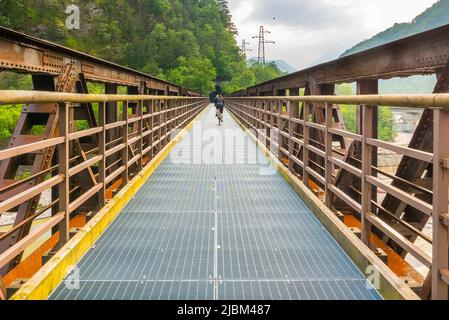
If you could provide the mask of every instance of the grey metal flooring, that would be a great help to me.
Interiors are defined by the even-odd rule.
[[[79,282],[73,282],[72,278],[63,281],[51,295],[49,299],[188,299],[201,300],[224,299],[283,299],[382,299],[377,291],[367,286],[364,276],[280,175],[273,170],[262,155],[229,115],[225,113],[225,125],[218,128],[212,108],[196,123],[202,128],[194,128],[163,162],[123,211],[106,230],[78,264]],[[236,133],[235,152],[224,155],[235,159],[222,164],[218,162],[207,164],[199,162],[200,147],[206,151],[209,146],[226,144],[212,138],[217,133],[231,132]],[[199,144],[193,144],[194,131],[202,133],[205,141]],[[259,156],[260,161],[247,161],[250,149]]]

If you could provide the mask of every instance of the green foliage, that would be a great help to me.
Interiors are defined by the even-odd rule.
[[[227,93],[231,93],[250,86],[256,84],[257,81],[254,72],[250,69],[245,61],[239,61],[232,64],[231,67],[234,70],[235,74],[231,81],[227,81],[222,83],[222,87],[223,91]]]
[[[279,70],[277,66],[274,62],[269,63],[265,65],[259,63],[255,61],[250,61],[248,66],[246,63],[236,64],[234,65],[230,64],[231,68],[235,68],[235,76],[229,81],[223,83],[223,90],[226,92],[234,92],[245,88],[251,86],[268,81],[272,79],[280,76],[285,74]]]
[[[3,106],[0,106],[0,139],[3,140],[11,137],[21,112],[21,106],[15,105],[7,105]]]
[[[265,65],[258,63],[254,61],[250,63],[250,70],[253,72],[256,79],[256,83],[262,83],[283,75],[283,73],[278,69],[277,65],[273,62],[269,63]]]
[[[388,107],[379,107],[378,109],[379,115],[378,136],[379,139],[385,141],[392,141],[396,135],[396,133],[393,127],[393,124],[394,118],[390,108]]]
[[[0,0],[0,24],[106,59],[167,79],[175,79],[180,83],[207,94],[214,82],[223,83],[227,93],[268,80],[281,74],[278,69],[270,65],[266,67],[259,65],[248,66],[244,57],[240,52],[235,38],[236,32],[228,6],[227,0],[136,0],[132,1],[114,0]],[[79,6],[81,17],[81,30],[66,30],[65,25],[65,8],[73,3]],[[199,79],[193,79],[194,74]]]
[[[184,57],[178,58],[179,66],[176,68],[169,71],[166,80],[183,85],[183,86],[196,89],[202,92],[210,92],[214,90],[215,84],[213,80],[216,76],[216,72],[210,60],[206,58],[196,57],[188,59]]]
[[[29,75],[18,74],[10,72],[4,72],[0,73],[0,79],[1,89],[4,90],[31,90],[32,88],[32,83],[31,76]]]
[[[394,119],[393,113],[389,107],[378,107],[378,139],[385,141],[393,141],[396,135],[393,125]],[[356,106],[352,105],[340,105],[340,107],[345,124],[347,130],[351,132],[356,133]],[[337,95],[353,95],[354,93],[353,86],[346,84],[342,85],[338,85],[336,89]]]
[[[0,140],[4,140],[10,138],[14,130],[20,115],[22,106],[20,105],[0,105]],[[27,90],[32,89],[31,76],[27,75],[17,74],[10,72],[4,72],[0,73],[0,77],[1,89],[6,90]],[[0,6],[5,4],[0,0]]]

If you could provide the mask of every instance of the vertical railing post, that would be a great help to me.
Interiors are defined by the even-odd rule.
[[[449,269],[449,241],[448,226],[444,224],[442,215],[448,214],[448,206],[449,174],[447,166],[449,155],[449,145],[447,138],[449,131],[449,112],[442,109],[434,109],[433,146],[434,151],[433,168],[433,211],[432,216],[433,220],[432,257],[432,299],[439,300],[448,300],[448,284],[444,282],[441,276],[441,271]]]
[[[333,125],[333,114],[332,116],[333,109],[333,105],[330,103],[325,103],[325,127],[326,125],[325,133],[325,205],[329,208],[331,207],[332,199],[332,194],[329,188],[332,183],[333,165],[330,159],[332,158],[332,154],[333,134],[329,130]]]
[[[379,80],[375,79],[371,80],[363,80],[357,80],[357,95],[373,95],[379,93]],[[378,109],[379,109],[377,105],[373,105],[372,133],[371,138],[378,139]],[[356,133],[361,135],[363,125],[362,112],[363,106],[357,105],[356,108],[356,126],[357,128]],[[371,165],[377,168],[378,160],[377,147],[371,145],[372,159]],[[372,197],[371,201],[377,201],[377,186],[371,186]],[[377,176],[377,172],[373,170],[372,174],[375,178]]]
[[[99,209],[103,207],[106,203],[105,195],[106,193],[106,158],[105,154],[106,152],[105,148],[106,144],[106,120],[105,103],[100,101],[99,106],[99,126],[103,129],[99,134],[99,142],[98,140],[99,148],[99,154],[101,158],[98,165],[98,175],[99,173],[98,183],[102,183],[102,187],[99,192],[98,207]]]
[[[148,136],[147,140],[149,144],[150,147],[151,145],[149,156],[151,161],[153,158],[154,150],[153,146],[154,140],[153,135],[154,135],[153,131],[154,125],[154,114],[153,116],[154,110],[154,101],[152,98],[149,102],[149,108],[148,112],[152,115],[151,116],[148,121],[149,121],[149,130],[151,130],[150,134]]]
[[[289,122],[288,120],[289,128],[288,148],[289,156],[289,171],[294,172],[295,163],[292,157],[294,154],[294,148],[295,144],[292,139],[297,130],[298,124],[292,121],[293,118],[299,118],[299,101],[289,101],[288,112],[289,110]],[[289,91],[289,96],[299,96],[299,88],[290,88]]]
[[[362,173],[361,184],[361,233],[362,233],[361,238],[366,245],[370,247],[370,241],[371,225],[366,216],[371,213],[372,185],[367,181],[367,177],[372,175],[372,146],[368,144],[367,139],[372,138],[373,132],[373,120],[375,107],[367,105],[360,105],[360,111],[362,114],[362,160],[361,169]]]
[[[257,139],[260,140],[259,130],[262,128],[263,128],[261,121],[263,120],[262,113],[261,111],[263,102],[261,100],[257,100],[255,104],[256,110],[256,131]]]
[[[294,145],[292,140],[294,125],[292,121],[292,118],[294,118],[294,105],[295,107],[297,103],[290,100],[287,102],[288,116],[288,139],[287,144],[288,144],[287,148],[288,152],[288,168],[290,172],[293,172],[294,162],[292,159],[294,149]],[[292,94],[289,90],[289,97]]]
[[[283,162],[283,154],[281,150],[282,147],[283,149],[283,137],[282,132],[283,120],[281,116],[282,115],[283,103],[285,103],[281,100],[278,100],[277,105],[277,116],[276,114],[277,120],[277,125],[278,129],[277,136],[277,140],[278,146],[276,152],[277,150],[277,158],[282,164]]]
[[[124,101],[123,104],[123,120],[125,123],[123,129],[123,141],[125,146],[122,153],[122,165],[124,165],[124,171],[122,175],[123,186],[127,184],[129,180],[129,170],[128,166],[129,150],[128,140],[129,132],[129,122],[128,105],[128,101]]]
[[[64,142],[58,146],[59,175],[63,176],[63,181],[58,185],[59,203],[59,211],[64,213],[64,219],[59,223],[60,241],[60,246],[64,245],[69,240],[70,218],[69,206],[70,204],[70,181],[69,170],[70,152],[69,129],[70,125],[69,121],[70,107],[70,103],[62,103],[59,107],[59,128],[60,136],[64,138]]]
[[[274,133],[273,134],[274,128],[274,118],[273,114],[274,108],[275,103],[273,99],[270,99],[269,102],[268,108],[269,112],[268,116],[269,120],[269,125],[267,133],[269,139],[267,142],[269,146],[268,149],[269,150],[272,152],[273,152],[272,148],[272,144]]]
[[[303,114],[304,123],[303,128],[303,160],[302,158],[303,164],[303,182],[307,187],[308,185],[309,175],[307,169],[306,171],[309,161],[309,152],[308,148],[310,131],[308,126],[307,124],[310,111],[310,107],[309,103],[305,102],[304,101]]]
[[[139,119],[138,126],[138,137],[139,135],[138,149],[137,151],[140,156],[140,157],[137,163],[139,173],[142,170],[143,166],[143,135],[142,137],[143,131],[143,105],[144,101],[140,100],[138,103],[137,111]]]

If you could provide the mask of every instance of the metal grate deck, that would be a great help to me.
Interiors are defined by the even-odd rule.
[[[240,134],[236,139],[236,145],[246,153],[237,152],[233,156],[238,164],[175,164],[169,156],[78,264],[79,272],[79,289],[66,286],[73,280],[63,281],[51,295],[49,299],[193,299],[197,300],[216,299],[333,299],[382,299],[375,289],[367,288],[364,276],[310,211],[279,174],[265,175],[268,163],[246,164],[241,162],[246,156],[248,150],[256,149],[253,143]],[[203,148],[211,143],[209,139],[217,129],[223,132],[230,129],[242,132],[233,119],[225,113],[225,126],[218,128],[212,109],[198,122],[206,138],[202,144]],[[192,147],[191,137],[187,136],[172,152],[187,160],[193,156],[181,152],[183,147],[190,148],[193,154],[199,154],[198,146]]]

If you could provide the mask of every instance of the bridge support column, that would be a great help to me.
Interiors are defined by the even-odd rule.
[[[332,156],[333,134],[329,132],[329,128],[333,128],[333,105],[329,103],[325,103],[325,124],[326,128],[325,135],[325,183],[324,187],[325,193],[325,205],[329,208],[331,208],[332,202],[332,193],[329,189],[329,185],[332,185],[333,163],[329,160]]]
[[[70,104],[64,103],[59,106],[59,130],[60,136],[65,138],[64,142],[58,146],[59,175],[65,179],[58,185],[59,205],[59,211],[64,213],[64,218],[59,225],[60,238],[59,247],[63,246],[69,239],[70,208],[70,196],[69,192],[70,188],[69,162],[70,156],[69,125]]]
[[[432,299],[445,300],[449,299],[448,287],[448,283],[444,281],[443,274],[448,272],[449,266],[449,226],[444,221],[443,215],[446,215],[447,221],[449,196],[448,198],[449,182],[449,167],[448,163],[449,155],[449,145],[445,139],[448,133],[449,121],[449,112],[441,109],[435,109],[433,112],[434,116],[433,139],[434,156],[433,163],[433,211],[432,215],[433,221],[432,264],[431,273],[432,271]]]
[[[99,148],[99,155],[102,157],[98,165],[98,183],[102,183],[102,188],[99,190],[98,209],[101,209],[106,203],[105,194],[106,196],[106,155],[105,157],[106,151],[106,120],[105,103],[100,101],[99,106],[99,126],[103,129],[99,134],[99,142],[98,140]]]
[[[375,210],[370,201],[377,201],[377,188],[366,181],[366,176],[377,176],[376,172],[373,172],[372,167],[373,166],[377,167],[378,160],[377,152],[377,148],[366,143],[366,139],[370,138],[377,139],[378,137],[378,106],[359,106],[357,108],[357,133],[362,134],[363,138],[362,137],[361,158],[362,162],[361,197],[361,206],[362,210],[361,215],[361,224],[362,240],[366,245],[370,246],[370,241],[371,225],[366,218],[366,215]],[[373,80],[361,80],[357,81],[357,94],[359,95],[378,94],[378,79]]]
[[[367,176],[372,176],[372,159],[373,147],[367,143],[367,139],[372,138],[373,134],[373,125],[374,111],[375,107],[370,106],[361,107],[362,111],[362,155],[361,159],[362,161],[361,198],[361,233],[362,231],[361,240],[370,248],[370,243],[371,225],[366,216],[371,213],[372,187],[372,186],[367,180]]]

